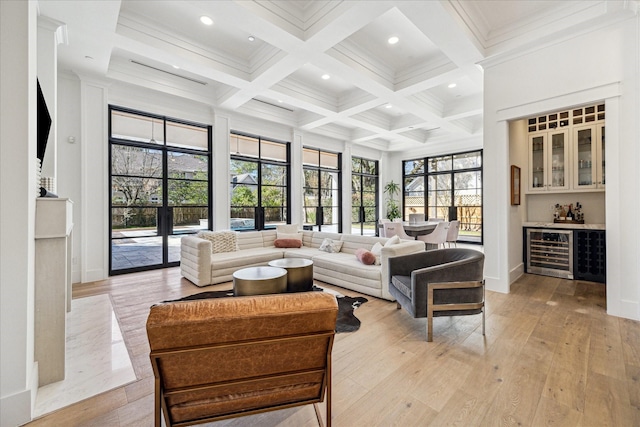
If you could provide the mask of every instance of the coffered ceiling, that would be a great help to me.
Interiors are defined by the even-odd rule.
[[[342,1],[282,0],[260,1],[155,1],[151,0],[93,1],[39,0],[41,19],[51,18],[65,25],[68,43],[58,47],[59,70],[99,76],[180,96],[220,109],[233,110],[300,129],[388,151],[404,150],[423,145],[473,137],[482,134],[483,72],[479,63],[489,58],[513,54],[541,43],[548,43],[615,18],[625,2],[597,1]],[[211,17],[212,25],[202,24],[201,16]],[[399,38],[395,45],[388,42],[391,37]]]

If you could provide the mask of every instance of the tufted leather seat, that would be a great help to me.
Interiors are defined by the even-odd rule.
[[[322,402],[326,390],[326,423],[331,425],[331,353],[338,309],[335,296],[320,292],[300,293],[212,299],[165,303],[152,306],[147,321],[147,333],[151,349],[150,356],[155,377],[155,426],[161,426],[161,410],[167,426],[190,425],[313,403],[320,425],[322,420],[316,403]]]

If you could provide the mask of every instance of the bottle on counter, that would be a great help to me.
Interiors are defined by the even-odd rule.
[[[566,219],[568,220],[572,220],[574,219],[574,215],[572,211],[572,206],[570,203],[568,211],[566,215]]]

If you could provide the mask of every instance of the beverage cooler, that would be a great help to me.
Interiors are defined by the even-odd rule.
[[[569,279],[573,279],[573,230],[560,230],[540,229],[526,228],[526,268],[528,273],[538,274]]]

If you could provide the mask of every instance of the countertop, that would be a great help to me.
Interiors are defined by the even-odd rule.
[[[563,223],[542,222],[524,222],[523,227],[549,228],[562,229],[573,229],[596,230],[605,230],[605,224],[595,224],[591,223],[581,224]]]

